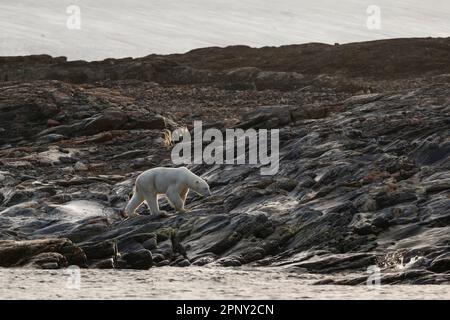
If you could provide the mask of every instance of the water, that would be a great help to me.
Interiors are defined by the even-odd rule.
[[[382,285],[377,287],[357,286],[311,285],[324,277],[316,275],[299,275],[275,268],[239,268],[193,267],[186,268],[162,267],[146,271],[128,270],[92,270],[85,269],[47,270],[19,269],[0,269],[0,299],[346,299],[450,299],[450,285]]]
[[[145,56],[151,53],[175,53],[201,47],[243,44],[256,47],[310,42],[341,43],[389,38],[410,37],[447,37],[450,33],[448,18],[450,14],[450,2],[446,0],[404,0],[400,1],[384,0],[314,0],[227,0],[190,0],[176,1],[154,0],[128,0],[125,7],[122,0],[39,0],[18,0],[14,1],[0,0],[0,29],[9,31],[0,33],[0,55],[49,54],[55,56],[66,55],[72,60],[77,59],[99,60],[112,57]],[[66,12],[69,5],[78,5],[80,10],[80,29],[72,30],[65,26],[71,15]],[[380,7],[380,29],[367,28],[367,22],[373,11],[366,12],[371,4]]]

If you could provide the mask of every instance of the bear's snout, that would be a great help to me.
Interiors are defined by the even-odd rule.
[[[204,193],[203,191],[203,196],[211,196],[211,192],[208,188]]]

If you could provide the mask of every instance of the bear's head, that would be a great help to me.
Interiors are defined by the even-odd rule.
[[[203,196],[210,196],[211,194],[211,192],[208,183],[204,180],[200,178],[196,178],[193,184],[192,189],[197,193]]]

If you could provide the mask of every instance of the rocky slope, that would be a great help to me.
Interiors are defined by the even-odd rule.
[[[72,264],[94,268],[128,268],[143,269],[165,265],[184,266],[206,264],[276,266],[294,272],[315,272],[330,275],[323,283],[357,284],[366,282],[368,266],[378,265],[382,270],[382,283],[450,283],[450,39],[401,39],[387,41],[331,46],[317,44],[257,49],[242,47],[200,49],[186,54],[93,62],[68,62],[61,56],[0,57],[0,134],[0,267],[24,266],[56,269]],[[141,216],[123,221],[118,214],[126,203],[135,178],[142,171],[157,166],[171,166],[171,130],[184,126],[191,127],[194,120],[202,120],[204,125],[219,128],[280,128],[280,170],[276,176],[261,176],[258,165],[194,165],[189,168],[209,181],[213,195],[203,199],[190,193],[187,202],[188,214],[177,214],[161,199],[161,206],[171,214],[167,217],[150,216],[145,206],[140,207]]]

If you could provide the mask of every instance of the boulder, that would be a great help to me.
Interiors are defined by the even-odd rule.
[[[21,266],[29,264],[35,264],[40,265],[49,262],[56,262],[58,266],[73,265],[77,265],[82,267],[86,266],[87,261],[86,256],[81,248],[75,245],[69,239],[40,239],[38,240],[26,240],[22,241],[4,240],[0,240],[0,266],[5,267]]]
[[[129,266],[134,269],[144,269],[144,270],[148,269],[153,266],[153,261],[152,254],[149,250],[143,249],[140,250],[131,252],[128,252],[123,255],[122,254],[122,259],[126,261]]]

